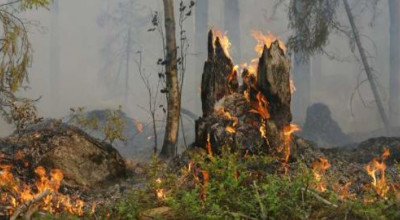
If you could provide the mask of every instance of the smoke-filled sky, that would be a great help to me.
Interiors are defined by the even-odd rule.
[[[146,31],[152,27],[151,18],[155,11],[162,11],[162,0],[132,0],[133,4],[129,6],[130,0],[69,0],[59,2],[59,11],[37,10],[28,13],[23,17],[36,22],[30,28],[31,43],[34,50],[34,57],[29,79],[31,89],[23,93],[33,98],[42,97],[37,106],[40,114],[46,117],[59,118],[68,115],[70,107],[84,106],[89,109],[116,108],[119,104],[123,105],[129,116],[144,122],[149,120],[148,114],[142,109],[147,107],[147,94],[137,70],[138,50],[142,51],[144,63],[144,71],[152,76],[152,80],[156,84],[159,67],[156,63],[162,52],[160,34]],[[368,82],[359,88],[367,107],[365,107],[357,94],[353,101],[353,117],[350,110],[350,98],[358,83],[366,78],[365,73],[361,72],[361,67],[351,52],[348,40],[345,36],[332,35],[327,50],[343,61],[335,61],[324,55],[317,55],[312,58],[311,102],[323,102],[329,106],[335,119],[345,132],[358,132],[376,129],[381,127]],[[242,59],[234,63],[248,62],[257,55],[253,50],[256,43],[250,33],[252,29],[275,34],[285,41],[292,32],[288,29],[287,10],[284,4],[273,13],[274,0],[240,0],[240,34]],[[363,42],[370,55],[375,57],[369,60],[379,78],[382,93],[386,104],[388,99],[389,53],[389,19],[387,1],[379,1],[374,21],[370,10],[355,9],[356,21],[363,36]],[[200,98],[200,90],[201,72],[195,72],[195,63],[204,62],[206,54],[198,53],[194,46],[194,15],[185,21],[185,26],[191,47],[188,53],[188,67],[183,95],[183,106],[200,115],[201,108],[195,100]],[[224,0],[210,0],[209,15],[209,27],[224,30]],[[125,40],[130,26],[131,30],[131,51],[129,59],[129,77],[126,79],[126,47]],[[347,18],[342,8],[338,17],[342,24],[348,25]],[[2,136],[11,130],[2,122],[1,130]],[[129,84],[128,97],[125,96],[125,84],[127,80]],[[300,124],[303,124],[304,116],[293,119]],[[59,56],[59,67],[54,64]],[[162,110],[158,114],[162,120]],[[208,33],[204,33],[205,39]],[[56,50],[51,51],[56,46]]]

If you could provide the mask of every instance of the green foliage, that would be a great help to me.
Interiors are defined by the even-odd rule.
[[[49,4],[53,2],[53,0],[21,0],[20,3],[20,7],[22,10],[26,10],[28,9],[30,10],[34,8],[36,9],[41,8],[46,8],[50,5]]]
[[[296,52],[301,52],[307,55],[311,55],[322,50],[323,47],[327,44],[329,36],[333,28],[337,25],[336,20],[336,11],[339,4],[339,0],[315,0],[301,1],[291,0],[289,6],[289,11],[288,15],[289,19],[289,28],[295,31],[295,34],[288,39],[288,48]]]
[[[108,142],[112,143],[116,140],[125,140],[125,138],[123,132],[125,128],[125,123],[121,116],[121,107],[120,105],[118,110],[116,110],[107,112],[106,122],[105,123],[102,128],[102,130],[105,136],[105,141],[110,141]]]
[[[13,119],[12,111],[14,110],[14,106],[9,104],[15,102],[23,102],[27,99],[21,99],[15,96],[15,94],[22,86],[28,75],[27,71],[32,59],[32,49],[29,41],[28,32],[26,28],[26,24],[24,20],[20,19],[19,13],[28,9],[43,7],[47,7],[50,2],[49,0],[22,0],[20,1],[12,1],[8,3],[0,4],[0,27],[1,31],[0,36],[0,112],[8,119]],[[14,120],[7,120],[11,123]]]
[[[161,161],[155,157],[150,165],[145,176],[146,184],[143,188],[134,190],[132,194],[108,210],[113,213],[112,217],[116,219],[137,219],[144,211],[163,206],[172,207],[172,219],[325,219],[399,219],[400,213],[400,204],[395,195],[391,195],[387,200],[375,198],[374,202],[366,203],[360,197],[341,201],[335,192],[329,190],[323,193],[314,191],[310,188],[314,180],[311,170],[303,163],[299,163],[291,169],[290,174],[276,173],[276,165],[281,166],[275,159],[265,156],[248,156],[244,157],[237,153],[232,153],[225,148],[220,156],[212,157],[202,154],[195,154],[191,155],[192,160],[189,167],[185,166],[178,172],[171,170]],[[166,193],[166,199],[158,200],[155,193],[157,189],[164,189]],[[325,203],[313,193],[328,201],[332,206]],[[209,175],[208,179],[201,172],[206,171]],[[268,173],[267,170],[274,170]]]
[[[70,118],[70,122],[87,131],[97,131],[102,133],[104,137],[104,141],[108,141],[112,144],[116,140],[124,141],[125,139],[124,132],[126,124],[123,118],[122,110],[120,105],[117,110],[106,110],[105,122],[100,125],[100,120],[99,116],[95,115],[89,115],[85,113],[85,108],[79,106],[77,109],[71,108]]]
[[[37,116],[37,111],[31,100],[27,99],[23,99],[18,102],[11,102],[10,100],[9,106],[10,104],[11,108],[10,118],[6,118],[10,121],[13,121],[16,129],[16,131],[18,134],[28,125],[36,123],[40,121],[42,119]]]

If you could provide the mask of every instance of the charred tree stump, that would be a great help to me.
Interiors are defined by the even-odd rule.
[[[206,62],[205,62],[203,75],[202,76],[201,91],[202,107],[203,113],[203,117],[206,117],[214,112],[214,105],[220,100],[224,97],[237,91],[238,84],[237,81],[237,77],[235,77],[237,74],[234,68],[233,62],[225,52],[218,37],[214,40],[213,32],[210,30],[208,37],[208,57]]]
[[[223,146],[246,151],[252,153],[256,153],[260,151],[269,152],[283,153],[288,142],[287,135],[292,117],[290,109],[291,97],[290,74],[290,62],[286,57],[278,42],[272,43],[270,47],[265,46],[263,53],[260,59],[257,73],[251,73],[245,69],[242,74],[243,84],[239,86],[237,78],[238,73],[234,67],[232,61],[224,51],[218,38],[214,41],[213,34],[210,30],[209,37],[209,50],[208,59],[205,63],[201,86],[202,92],[203,117],[196,121],[196,138],[194,146],[202,147],[217,154]]]

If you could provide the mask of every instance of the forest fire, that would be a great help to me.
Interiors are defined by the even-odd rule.
[[[365,169],[370,177],[372,178],[372,182],[371,183],[376,192],[380,197],[385,198],[386,195],[389,190],[389,187],[386,182],[385,174],[386,166],[385,161],[390,155],[390,150],[386,148],[381,156],[382,157],[376,157],[369,163],[365,166]],[[378,173],[379,171],[380,178],[378,178]]]
[[[34,171],[37,177],[33,187],[28,183],[23,183],[17,178],[15,178],[12,172],[13,167],[10,165],[0,165],[1,172],[0,175],[0,186],[8,192],[2,192],[0,196],[0,203],[10,204],[7,211],[9,215],[13,215],[19,207],[28,204],[42,200],[39,207],[40,210],[47,211],[53,214],[63,212],[68,212],[72,214],[83,215],[83,208],[85,204],[81,199],[71,199],[69,196],[63,195],[58,192],[63,178],[63,173],[57,169],[52,169],[48,174],[45,168],[39,165]]]
[[[273,80],[276,76],[269,78],[263,75],[272,73],[266,73],[266,68],[277,68],[270,63],[271,67],[264,66],[269,62],[262,54],[266,50],[273,53],[276,57],[281,56],[280,61],[284,66],[287,59],[284,54],[286,48],[283,42],[278,39],[280,38],[269,33],[264,34],[260,31],[252,31],[251,34],[256,41],[255,50],[257,57],[252,59],[250,63],[242,63],[239,65],[232,65],[233,61],[229,54],[229,50],[231,47],[231,43],[226,33],[219,30],[215,30],[210,32],[209,36],[216,36],[216,38],[210,37],[209,40],[213,40],[208,44],[215,46],[209,50],[209,63],[205,65],[208,69],[212,61],[215,67],[210,68],[210,76],[214,74],[215,69],[219,66],[225,66],[225,60],[227,66],[231,66],[220,76],[224,76],[228,89],[225,88],[220,90],[213,87],[209,88],[202,84],[202,91],[209,93],[215,93],[216,101],[221,100],[221,94],[226,93],[225,96],[235,93],[242,93],[244,98],[247,100],[250,107],[248,112],[259,115],[257,124],[261,137],[269,142],[269,138],[282,140],[275,142],[273,147],[278,148],[278,152],[284,154],[282,159],[284,164],[288,163],[291,151],[291,146],[292,134],[300,129],[295,124],[290,124],[290,120],[285,122],[279,126],[279,130],[275,131],[269,131],[269,129],[276,129],[276,124],[271,127],[267,124],[277,119],[271,119],[270,108],[275,108],[276,100],[270,105],[267,95],[268,88],[263,87],[269,83],[275,83],[266,81]],[[234,121],[233,125],[227,125],[224,122],[225,131],[230,134],[235,134],[239,120],[231,115],[224,107],[215,107],[216,103],[214,101],[214,113]],[[285,70],[287,72],[282,72],[285,82],[287,79],[287,89],[292,95],[295,90],[294,82],[290,79],[289,72]],[[231,87],[232,82],[237,83],[239,69],[241,69],[243,83],[241,92],[239,89]],[[223,50],[229,59],[215,59],[215,56],[225,56],[215,53],[218,49]],[[205,148],[212,156],[209,130]],[[275,51],[283,51],[283,54],[274,52]],[[273,48],[273,42],[277,45]],[[258,79],[260,73],[262,78]],[[263,82],[256,82],[259,80],[263,80]],[[267,136],[269,132],[272,137]],[[211,78],[207,80],[216,80]]]
[[[316,190],[320,191],[321,192],[325,192],[326,190],[326,182],[323,178],[324,175],[327,169],[329,169],[331,165],[326,158],[322,157],[312,163],[312,169],[315,181],[316,181],[316,187],[315,185]]]

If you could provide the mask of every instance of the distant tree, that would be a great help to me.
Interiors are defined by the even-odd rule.
[[[389,102],[389,119],[392,127],[399,125],[400,121],[400,59],[400,0],[388,0],[389,11],[390,17],[390,82],[389,95],[390,93]]]
[[[122,93],[127,103],[127,98],[130,92],[129,83],[130,85],[132,71],[137,69],[132,67],[132,61],[134,61],[134,55],[139,49],[138,40],[134,33],[142,31],[148,21],[148,16],[146,6],[138,0],[118,0],[116,1],[106,1],[106,6],[105,10],[98,18],[98,22],[99,26],[105,28],[106,32],[105,43],[102,52],[104,59],[104,64],[100,73],[101,74],[100,79],[107,85],[112,85],[108,88],[118,94]]]
[[[352,11],[347,0],[289,0],[289,9],[288,13],[289,21],[289,27],[295,31],[295,34],[290,37],[288,41],[288,48],[295,53],[302,53],[305,57],[318,53],[324,52],[324,48],[328,42],[330,34],[334,31],[337,33],[342,33],[349,37],[351,48],[355,48],[354,45],[358,48],[359,56],[361,61],[376,102],[379,114],[387,132],[389,132],[389,124],[387,115],[384,108],[382,100],[377,88],[376,80],[371,67],[368,62],[366,52],[363,46],[357,26],[355,23]],[[347,27],[341,24],[337,18],[337,12],[340,5],[344,8],[351,27]],[[379,0],[369,0],[365,1],[362,1],[363,6],[370,7],[374,10]],[[278,0],[277,5],[286,1],[284,0]],[[299,1],[301,4],[301,12],[299,9]]]
[[[50,34],[50,85],[52,102],[56,105],[59,97],[57,91],[59,87],[60,67],[60,44],[59,21],[59,0],[54,0],[50,6],[51,19]]]
[[[23,112],[27,111],[27,104],[29,108],[34,109],[34,107],[29,99],[18,97],[14,94],[24,87],[24,82],[27,82],[28,76],[28,69],[32,60],[32,48],[29,39],[27,26],[28,22],[20,17],[21,13],[28,10],[42,8],[46,8],[50,5],[50,0],[16,0],[0,4],[0,24],[1,28],[0,37],[0,111],[8,122],[14,122],[20,120],[20,117],[15,117],[16,114],[12,111],[17,111],[22,108],[17,106],[23,106]]]

